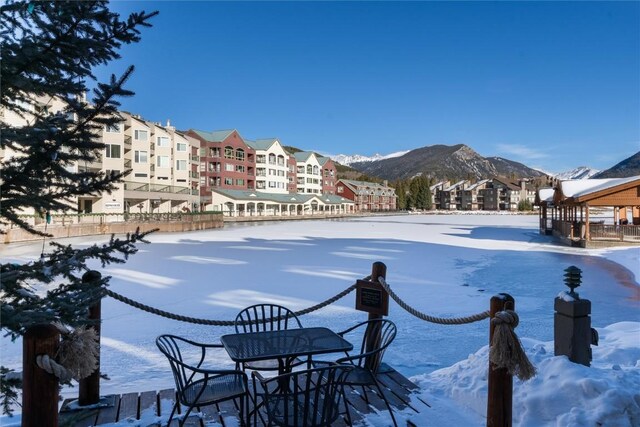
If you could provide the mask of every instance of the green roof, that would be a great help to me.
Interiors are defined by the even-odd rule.
[[[306,162],[313,153],[312,152],[300,151],[302,152],[298,152],[294,153],[294,157],[296,158],[296,161],[305,162]]]
[[[267,150],[274,144],[279,141],[275,138],[270,138],[266,139],[258,139],[254,141],[245,141],[248,145],[256,150]]]
[[[328,157],[317,157],[318,161],[321,166],[323,166],[330,160],[332,160]]]
[[[212,142],[220,142],[227,138],[229,135],[235,131],[235,129],[225,130],[214,131],[210,132],[192,129],[194,132],[206,140]]]
[[[261,202],[291,203],[298,204],[303,204],[314,198],[316,198],[325,203],[331,204],[354,203],[350,200],[339,196],[327,194],[312,194],[290,193],[283,194],[281,193],[266,193],[257,191],[245,190],[217,189],[212,191],[236,200],[253,200]]]

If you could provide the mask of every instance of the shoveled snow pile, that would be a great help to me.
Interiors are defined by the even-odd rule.
[[[525,383],[514,378],[513,424],[522,427],[563,426],[630,426],[640,426],[640,322],[620,322],[598,330],[600,338],[599,346],[593,348],[593,366],[588,367],[570,362],[566,356],[554,356],[554,343],[522,338],[523,344],[530,359],[537,369],[537,375]],[[438,408],[438,402],[451,399],[467,411],[459,421],[476,418],[479,426],[483,424],[486,413],[488,345],[466,359],[446,368],[412,378],[421,388],[421,397],[428,402],[433,402],[433,414],[420,414],[417,425],[428,422],[432,425],[441,425],[433,418],[446,417]]]

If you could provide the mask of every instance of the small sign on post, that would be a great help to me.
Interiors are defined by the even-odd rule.
[[[384,316],[388,316],[389,296],[379,283],[360,280],[358,280],[356,288],[356,309],[365,312]]]

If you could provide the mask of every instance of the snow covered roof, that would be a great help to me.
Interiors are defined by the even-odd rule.
[[[560,182],[559,186],[562,195],[566,198],[577,198],[600,191],[606,190],[618,186],[633,182],[637,180],[640,181],[640,176],[632,176],[634,177],[620,178],[598,179],[566,180]]]
[[[540,202],[553,202],[553,201],[555,190],[554,188],[541,188],[538,193]]]
[[[257,202],[274,202],[279,203],[302,204],[308,203],[311,199],[316,199],[327,204],[355,203],[352,201],[340,196],[325,194],[311,194],[289,193],[268,193],[249,190],[216,189],[211,192],[216,193],[229,198],[240,201]]]

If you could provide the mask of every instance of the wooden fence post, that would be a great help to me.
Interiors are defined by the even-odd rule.
[[[387,268],[385,264],[381,262],[374,262],[372,265],[371,282],[375,283],[379,283],[378,277],[381,277],[386,280],[386,272]],[[380,336],[381,332],[380,328],[367,328],[367,333],[370,335],[367,339],[367,345],[366,352],[372,351],[380,340]],[[379,357],[368,357],[364,365],[372,371],[370,372],[377,372],[380,362]],[[385,316],[381,314],[370,312],[368,312],[368,321],[381,319]],[[381,292],[386,295],[386,291],[379,285]]]
[[[57,328],[51,325],[36,325],[28,329],[23,337],[23,377],[22,400],[22,414],[21,427],[58,427],[59,380],[56,376],[45,371],[36,364],[36,356],[41,355],[48,355],[52,360],[58,351],[60,340],[60,334]]]
[[[506,368],[495,369],[495,365],[489,362],[488,385],[487,422],[487,427],[508,427],[512,426],[512,407],[513,377],[508,372]],[[490,319],[494,318],[496,313],[506,309],[515,310],[515,302],[513,297],[505,293],[501,293],[492,297],[490,303]],[[490,321],[490,333],[489,340],[490,346],[492,341],[494,332],[494,325]]]
[[[79,397],[78,402],[79,406],[84,406],[96,404],[100,402],[100,355],[99,353],[97,359],[98,365],[95,371],[89,376],[79,381]],[[101,325],[101,299],[88,308],[89,312],[88,318],[93,321],[91,326],[95,329],[97,337],[98,345],[100,345]],[[92,270],[86,272],[82,278],[83,283],[89,283],[100,280],[102,277],[100,272]]]

